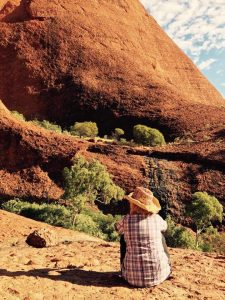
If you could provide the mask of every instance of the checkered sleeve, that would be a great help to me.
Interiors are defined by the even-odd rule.
[[[157,215],[158,216],[158,220],[160,224],[161,232],[165,232],[166,231],[168,226],[167,227],[167,222],[164,220],[163,220],[161,216]]]
[[[122,235],[123,233],[124,235],[124,218],[121,219],[121,220],[116,223],[115,224],[115,228],[118,233]]]

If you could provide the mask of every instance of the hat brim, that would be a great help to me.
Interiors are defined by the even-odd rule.
[[[133,193],[130,194],[125,196],[124,198],[130,202],[149,212],[154,213],[158,213],[161,209],[160,203],[159,202],[157,198],[153,197],[152,203],[148,205],[143,204],[143,203],[136,199],[135,199],[132,197]]]

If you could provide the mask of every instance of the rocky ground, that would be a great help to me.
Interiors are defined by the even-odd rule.
[[[96,238],[90,237],[84,234],[54,227],[5,212],[0,211],[0,225],[1,229],[0,236],[0,299],[15,300],[23,299],[30,300],[61,299],[65,300],[80,299],[157,299],[174,299],[178,300],[189,299],[225,299],[225,257],[217,254],[206,254],[189,250],[175,249],[170,249],[173,266],[173,278],[154,288],[133,288],[127,284],[119,282],[112,277],[113,273],[119,270],[119,245],[115,243],[108,243]],[[40,249],[33,248],[25,244],[26,236],[35,229],[48,228],[54,230],[59,242],[56,246]]]

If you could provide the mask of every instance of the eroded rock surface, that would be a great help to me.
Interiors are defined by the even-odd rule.
[[[18,197],[23,199],[40,201],[45,200],[59,200],[63,193],[63,183],[62,172],[63,168],[72,164],[72,158],[77,153],[91,159],[97,159],[104,164],[112,175],[114,181],[128,193],[133,191],[136,186],[143,185],[151,188],[156,196],[160,199],[164,213],[169,213],[181,222],[185,221],[183,215],[185,206],[191,199],[191,194],[197,191],[206,191],[210,194],[215,195],[224,205],[225,191],[225,156],[225,144],[223,140],[216,140],[178,144],[171,144],[161,147],[152,148],[148,147],[132,147],[100,142],[90,142],[70,136],[55,133],[35,126],[29,122],[24,122],[16,120],[3,105],[0,105],[0,153],[1,157],[0,164],[0,194],[3,199]],[[108,212],[115,213],[122,213],[121,206],[113,208]]]
[[[70,124],[77,120],[94,120],[98,122],[101,133],[108,133],[117,126],[123,127],[129,135],[133,125],[140,122],[155,126],[163,130],[167,137],[176,136],[185,132],[196,134],[198,130],[210,124],[214,125],[225,122],[224,102],[222,97],[200,72],[197,68],[163,31],[152,17],[148,15],[138,0],[111,1],[107,0],[75,1],[22,0],[18,7],[18,1],[8,1],[0,16],[0,58],[1,62],[0,71],[0,96],[8,108],[24,113],[29,118],[45,118],[57,121],[63,124]]]
[[[137,0],[112,1],[107,0],[75,1],[61,1],[12,0],[0,2],[0,96],[8,108],[24,113],[28,118],[47,118],[67,125],[79,120],[97,120],[101,135],[105,133],[109,134],[114,127],[122,127],[129,135],[134,124],[141,123],[154,126],[162,130],[168,140],[183,134],[195,141],[185,145],[170,145],[155,149],[134,148],[84,141],[38,128],[31,123],[16,120],[2,103],[0,103],[0,194],[2,198],[19,197],[25,199],[39,200],[46,199],[58,200],[63,193],[62,171],[65,166],[70,166],[72,157],[78,153],[90,158],[97,158],[106,165],[114,180],[128,192],[132,191],[136,185],[150,186],[162,201],[165,208],[171,210],[178,218],[183,210],[183,204],[190,200],[191,193],[197,190],[205,190],[223,200],[225,195],[224,155],[225,151],[224,135],[225,117],[224,101],[222,97],[193,64],[163,31]]]

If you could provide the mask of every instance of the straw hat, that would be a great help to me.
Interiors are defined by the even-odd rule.
[[[143,187],[136,187],[133,193],[130,194],[124,197],[128,200],[128,201],[132,203],[149,212],[154,213],[158,213],[161,208],[160,204],[157,198],[155,198],[153,194],[150,190]]]

